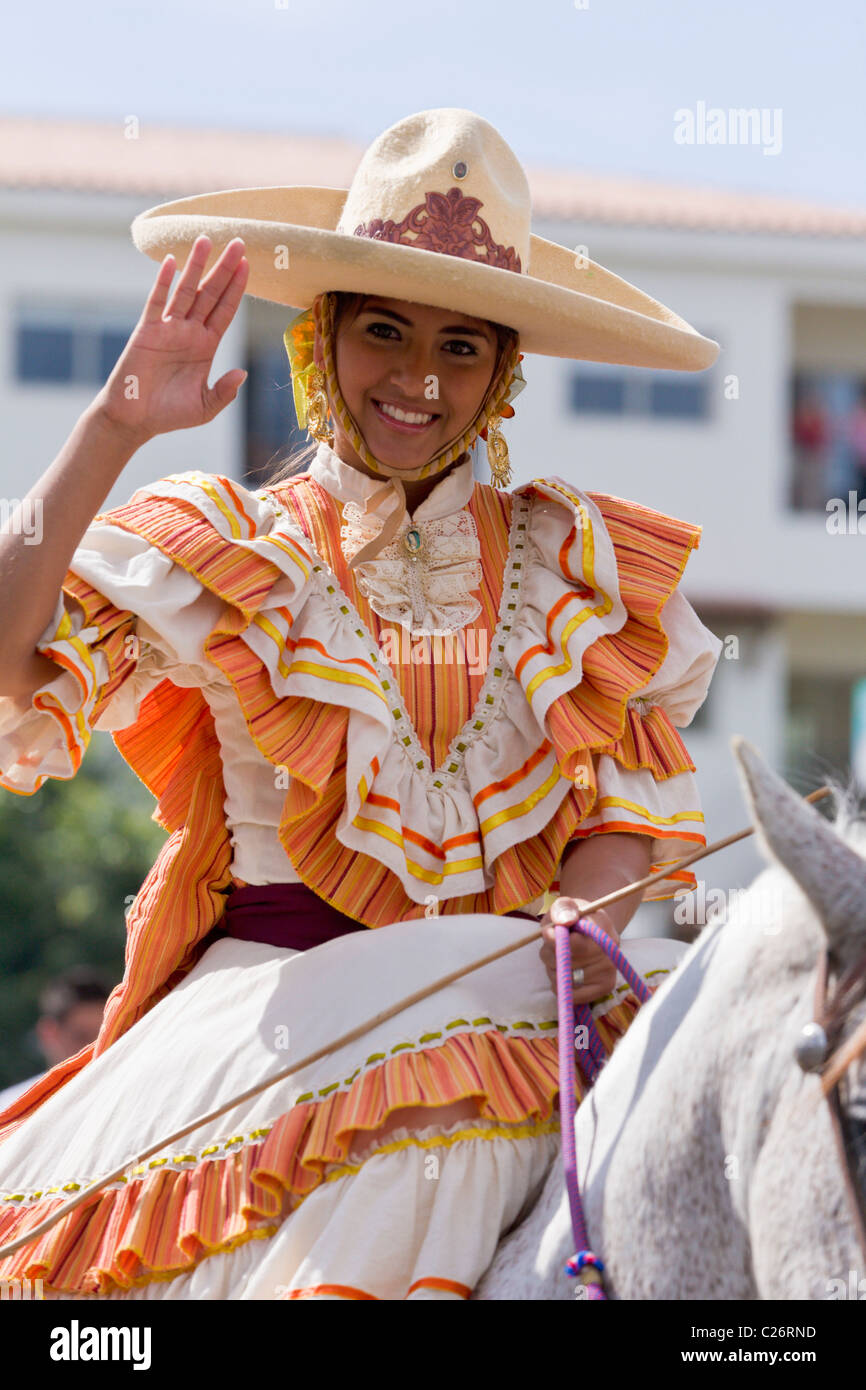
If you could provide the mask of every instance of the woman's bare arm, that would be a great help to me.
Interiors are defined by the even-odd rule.
[[[613,832],[592,835],[571,844],[564,853],[560,876],[560,896],[592,901],[641,878],[651,871],[652,837],[646,834]],[[605,911],[618,933],[622,934],[641,902],[643,889],[610,905]]]
[[[22,700],[58,672],[54,663],[34,650],[52,616],[67,571],[82,537],[136,449],[155,435],[208,422],[234,399],[246,375],[240,368],[228,372],[210,388],[207,383],[214,353],[240,302],[249,270],[240,239],[231,242],[199,285],[210,248],[208,238],[198,238],[167,307],[168,290],[175,272],[174,257],[165,257],[136,328],[105,386],[81,416],[58,456],[28,493],[0,537],[0,591],[3,597],[3,621],[0,625],[0,695]]]
[[[579,908],[646,875],[651,869],[652,837],[639,833],[610,833],[593,834],[568,846],[564,855],[560,873],[560,895],[542,922],[545,940],[540,953],[555,991],[555,938],[551,916],[560,904]],[[601,948],[580,933],[571,933],[572,966],[585,969],[584,983],[574,989],[575,1003],[588,1003],[605,995],[615,984],[616,970]],[[643,889],[591,914],[600,926],[619,939],[641,902]],[[572,912],[567,920],[576,920],[576,913]]]
[[[93,404],[82,414],[57,458],[23,500],[21,511],[12,515],[9,530],[0,536],[0,591],[3,595],[4,621],[0,630],[0,696],[23,698],[58,673],[55,663],[35,651],[35,644],[50,620],[73,553],[135,449]],[[15,518],[20,514],[28,518],[28,536]],[[36,518],[36,528],[31,527],[29,518]]]

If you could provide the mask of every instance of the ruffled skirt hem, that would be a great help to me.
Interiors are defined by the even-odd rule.
[[[534,946],[525,947],[461,980],[421,1003],[263,1092],[123,1173],[21,1250],[0,1260],[0,1280],[41,1280],[49,1296],[119,1296],[177,1285],[167,1296],[273,1298],[430,1296],[432,1278],[471,1288],[494,1254],[496,1241],[546,1175],[558,1147],[556,1023],[553,998]],[[370,1013],[383,992],[399,999],[419,972],[437,978],[436,961],[392,945],[407,936],[399,925],[390,946],[384,929],[302,953],[229,940],[216,943],[176,989],[0,1144],[0,1245],[26,1235],[61,1205],[136,1152],[275,1072],[274,1037],[289,1019],[310,1056],[318,1039],[342,1035],[352,984]],[[625,987],[593,1011],[608,1054],[633,1019],[638,1003]],[[485,935],[520,938],[527,924],[482,917],[461,919],[470,939],[459,948],[468,959],[484,955]],[[466,1229],[486,1259],[480,1266],[460,1245]],[[332,965],[346,963],[344,1009]],[[459,926],[429,928],[431,946]],[[321,1017],[328,979],[333,1008]],[[322,1292],[326,1284],[360,1293]],[[382,959],[392,968],[383,981]]]

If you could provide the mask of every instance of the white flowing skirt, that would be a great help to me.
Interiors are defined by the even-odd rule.
[[[0,1145],[0,1244],[23,1234],[83,1187],[123,1166],[125,1174],[18,1254],[0,1260],[0,1278],[42,1278],[47,1298],[340,1299],[467,1298],[490,1262],[500,1237],[530,1210],[558,1153],[555,1000],[535,942],[460,979],[337,1048],[334,1041],[432,981],[532,932],[529,920],[475,915],[431,918],[346,936],[306,952],[228,939],[216,941],[184,979],[131,1029],[52,1096]],[[677,942],[636,938],[628,947],[634,966],[658,985],[686,948]],[[608,1048],[624,1030],[626,986],[620,980],[614,995],[593,1007]],[[171,1136],[260,1082],[299,1062],[301,1069],[178,1138]]]

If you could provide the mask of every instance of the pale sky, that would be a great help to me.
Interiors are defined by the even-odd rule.
[[[866,11],[861,0],[513,0],[250,0],[119,0],[41,0],[5,9],[0,64],[0,110],[5,114],[49,115],[221,127],[335,133],[367,143],[386,127],[414,111],[439,106],[468,106],[496,125],[525,163],[650,177],[866,207]],[[678,110],[697,112],[700,102],[707,109],[757,108],[765,113],[767,138],[756,144],[680,144],[673,139]]]

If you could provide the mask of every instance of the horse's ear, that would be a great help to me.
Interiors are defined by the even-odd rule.
[[[742,737],[736,735],[731,741],[758,838],[767,858],[779,861],[813,904],[826,933],[830,949],[839,964],[846,965],[862,950],[866,931],[866,860],[848,845],[812,805],[794,792],[784,780],[771,770],[756,749]]]

